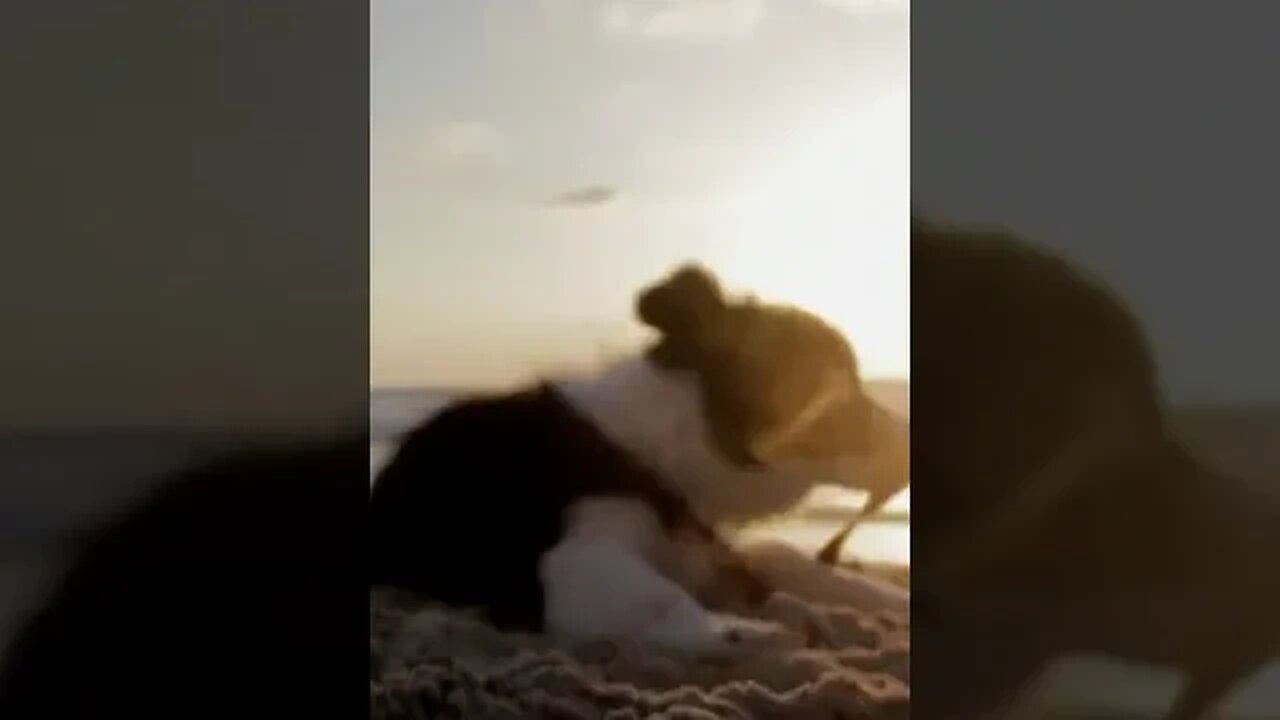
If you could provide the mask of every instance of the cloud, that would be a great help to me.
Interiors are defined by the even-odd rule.
[[[462,166],[491,165],[499,163],[506,157],[507,143],[502,133],[492,125],[477,121],[452,121],[427,128],[424,151],[429,162]]]
[[[888,13],[895,14],[901,13],[908,14],[910,9],[910,0],[816,0],[818,4],[857,15],[882,14]]]
[[[562,27],[583,23],[607,34],[619,37],[694,42],[712,42],[744,38],[753,34],[767,13],[769,4],[794,3],[802,0],[539,0],[543,17]],[[817,4],[854,15],[868,15],[909,13],[910,0],[811,0]]]
[[[377,212],[389,212],[389,207],[418,208],[426,197],[450,200],[503,197],[512,195],[510,176],[522,157],[511,137],[490,123],[473,120],[453,120],[431,124],[383,128],[375,127],[371,140],[370,157],[370,178],[373,188],[373,203],[383,206]]]
[[[765,0],[614,0],[605,4],[600,11],[600,20],[607,31],[617,34],[654,38],[701,41],[743,37],[752,33],[762,18],[765,8]]]
[[[615,187],[607,185],[589,185],[570,190],[552,198],[547,204],[558,207],[588,207],[605,205],[614,201],[619,196],[619,190]]]
[[[586,13],[596,28],[614,36],[695,42],[717,41],[748,36],[754,31],[764,14],[767,0],[542,0],[543,13],[562,21]]]

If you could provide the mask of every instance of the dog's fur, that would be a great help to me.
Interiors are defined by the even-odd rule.
[[[1069,653],[1101,654],[1181,669],[1189,682],[1168,720],[1198,719],[1241,678],[1280,649],[1280,628],[1273,611],[1280,603],[1274,548],[1280,547],[1280,514],[1204,467],[1183,448],[1166,426],[1160,379],[1140,326],[1109,288],[1059,258],[998,230],[959,227],[916,220],[912,228],[912,327],[914,404],[912,410],[913,572],[916,672],[934,682],[954,681],[954,687],[920,695],[918,709],[923,716],[976,717],[1007,701],[1052,658]],[[933,697],[945,698],[946,708],[927,706]]]
[[[499,627],[570,635],[639,637],[692,652],[714,652],[772,631],[756,623],[708,611],[697,599],[710,577],[735,566],[720,533],[786,511],[820,483],[858,484],[860,457],[867,454],[872,402],[864,395],[855,355],[843,335],[817,317],[794,308],[727,296],[709,271],[691,263],[637,295],[637,316],[659,334],[642,356],[624,360],[591,377],[544,384],[516,392],[467,399],[447,408],[411,432],[375,481],[372,492],[373,582],[419,592],[455,606],[478,609]]]

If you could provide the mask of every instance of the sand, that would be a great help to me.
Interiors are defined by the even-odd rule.
[[[792,636],[765,647],[749,647],[731,657],[701,659],[657,650],[635,642],[595,642],[575,644],[540,636],[501,633],[470,616],[387,591],[374,591],[371,606],[371,712],[377,720],[417,717],[453,717],[479,720],[529,718],[770,718],[839,718],[872,720],[909,717],[909,618],[906,591],[884,580],[852,571],[831,572],[817,568],[805,557],[774,544],[760,553],[759,567],[790,584],[789,591],[777,593],[751,615],[781,623],[793,631]]]

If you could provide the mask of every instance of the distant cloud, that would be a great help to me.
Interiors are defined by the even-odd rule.
[[[605,185],[589,185],[567,191],[552,198],[547,204],[557,207],[588,207],[605,205],[610,203],[616,199],[619,193],[616,187]]]
[[[466,166],[495,164],[505,158],[507,147],[503,134],[493,126],[480,121],[454,121],[430,127],[427,131],[424,149],[430,161]]]
[[[543,16],[558,24],[566,26],[585,22],[613,36],[695,42],[711,42],[743,38],[752,35],[765,16],[770,2],[777,4],[798,2],[802,0],[540,0]],[[910,0],[811,0],[817,4],[856,15],[892,13],[909,13]]]
[[[888,13],[909,13],[910,5],[910,0],[815,0],[820,4],[857,15]]]
[[[766,0],[611,0],[600,8],[600,21],[606,30],[615,34],[681,40],[715,40],[747,36],[753,32],[764,14]]]
[[[545,15],[559,21],[574,22],[586,16],[597,29],[614,36],[699,42],[726,40],[748,36],[754,31],[764,14],[767,0],[540,0]]]

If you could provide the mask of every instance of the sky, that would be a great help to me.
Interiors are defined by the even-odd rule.
[[[371,383],[376,386],[503,384],[594,363],[644,339],[630,307],[637,290],[686,260],[702,261],[719,273],[728,288],[814,309],[847,331],[871,377],[905,377],[909,370],[909,16],[905,0],[374,0],[371,4]]]
[[[912,28],[912,203],[951,219],[1006,225],[1039,242],[1055,247],[1111,282],[1134,307],[1152,340],[1171,398],[1186,403],[1276,403],[1280,398],[1280,337],[1274,315],[1280,304],[1280,242],[1276,241],[1275,211],[1280,148],[1274,129],[1280,126],[1280,94],[1275,91],[1274,68],[1280,65],[1280,47],[1273,38],[1275,7],[1269,3],[1214,4],[1185,0],[1015,3],[981,0],[962,3],[928,0],[914,4]]]

